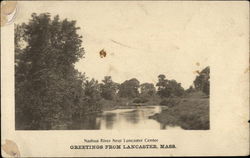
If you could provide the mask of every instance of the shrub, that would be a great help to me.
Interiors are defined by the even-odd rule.
[[[135,98],[133,101],[133,103],[145,103],[149,101],[148,99],[144,98]]]
[[[161,101],[160,104],[161,105],[166,105],[164,106],[172,107],[176,104],[178,103],[174,100],[172,99],[165,99]]]
[[[161,105],[166,105],[167,106],[169,102],[165,99],[161,101],[160,104]]]

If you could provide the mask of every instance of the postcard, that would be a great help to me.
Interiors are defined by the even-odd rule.
[[[1,5],[1,139],[2,157],[127,157],[168,156],[245,156],[249,154],[249,3],[245,1],[3,1]]]

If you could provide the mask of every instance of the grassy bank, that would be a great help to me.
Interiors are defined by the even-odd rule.
[[[185,98],[174,99],[176,100],[174,101],[176,104],[172,106],[169,106],[168,109],[164,110],[160,113],[153,116],[151,118],[155,119],[165,125],[175,126],[176,125],[182,127],[183,129],[194,130],[205,130],[209,129],[209,98],[205,97],[204,96],[203,94],[199,93],[195,93],[192,95],[188,96]]]
[[[155,97],[151,97],[147,98],[147,102],[143,103],[137,103],[133,102],[138,98],[131,99],[127,98],[117,98],[113,100],[109,100],[103,99],[100,101],[100,103],[102,107],[101,109],[104,110],[111,110],[119,108],[128,108],[132,106],[143,105],[141,106],[152,105],[159,105],[161,101],[160,97],[158,96],[153,96]]]

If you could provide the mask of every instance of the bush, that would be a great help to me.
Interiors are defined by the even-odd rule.
[[[149,101],[148,99],[144,98],[135,98],[133,101],[133,103],[145,103]]]
[[[173,107],[176,103],[177,104],[179,103],[173,99],[165,99],[161,101],[160,104],[160,105],[164,105],[169,107]]]
[[[157,115],[155,115],[151,117],[150,118],[154,119],[167,126],[171,126],[171,125],[175,126],[179,126],[183,129],[190,130],[206,130],[210,129],[209,114],[209,99],[196,99],[190,98],[192,99],[186,99],[186,101],[180,101],[172,99],[171,100],[175,102],[174,106],[170,108],[168,108],[162,111]],[[166,99],[165,102],[163,99],[162,103],[168,104],[166,103],[170,103],[172,101]]]
[[[166,105],[166,106],[170,103],[165,99],[161,101],[160,104],[161,105]]]

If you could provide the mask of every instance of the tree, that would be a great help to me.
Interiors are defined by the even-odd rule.
[[[165,88],[168,82],[168,80],[164,79],[167,77],[163,74],[160,74],[158,77],[158,83],[156,85],[158,88],[157,94],[161,96],[162,97],[166,97],[166,93],[164,92],[165,90]]]
[[[111,76],[105,76],[103,81],[102,79],[102,82],[104,83],[100,84],[101,92],[101,96],[105,99],[109,100],[113,100],[115,97],[117,92],[118,86],[118,84],[112,81],[112,80]]]
[[[156,90],[154,86],[154,84],[150,83],[144,83],[140,85],[140,87],[141,95],[146,97],[153,96],[155,94]]]
[[[166,85],[167,84],[167,80],[165,78],[167,77],[163,74],[160,74],[158,77],[158,82],[156,86],[158,86],[159,89],[163,89]]]
[[[168,92],[168,96],[175,96],[179,97],[183,95],[184,93],[184,89],[181,85],[181,83],[179,83],[174,80],[170,80],[167,85],[166,88],[166,89]]]
[[[164,74],[163,76],[162,74],[158,76],[158,83],[156,85],[158,88],[157,94],[158,94],[162,97],[172,97],[177,96],[179,97],[183,95],[184,93],[184,89],[181,85],[181,83],[179,83],[174,80],[168,80],[164,78],[166,78]]]
[[[118,93],[120,97],[130,98],[134,98],[138,96],[139,94],[138,87],[139,89],[140,83],[136,78],[132,78],[132,79],[124,81],[119,87],[119,89]]]
[[[84,56],[84,51],[81,46],[83,37],[77,34],[79,27],[75,27],[76,21],[60,20],[58,15],[53,18],[52,19],[49,13],[45,13],[38,15],[33,13],[28,23],[24,23],[15,27],[15,74],[16,128],[37,129],[50,129],[60,121],[71,118],[77,107],[82,104],[84,93],[82,87],[85,76],[74,69],[74,63]],[[20,125],[21,123],[25,123],[25,127]]]
[[[195,90],[192,85],[185,91],[188,93],[194,92]]]
[[[100,84],[98,84],[98,81],[94,79],[89,80],[91,81],[87,80],[84,84],[85,96],[86,96],[85,100],[87,103],[88,104],[84,105],[86,109],[85,110],[85,111],[90,112],[94,111],[98,111],[100,110],[100,106],[99,102],[101,99],[101,95]]]
[[[196,79],[194,81],[194,85],[196,90],[199,90],[203,92],[208,95],[209,95],[210,91],[210,69],[211,68],[207,67],[200,72],[199,73],[197,77],[196,75]]]

